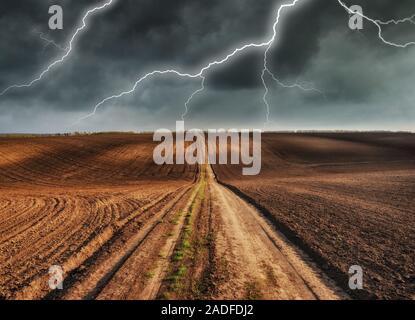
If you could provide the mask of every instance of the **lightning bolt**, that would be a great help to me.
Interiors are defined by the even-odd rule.
[[[42,40],[46,43],[43,50],[45,50],[49,45],[53,45],[56,48],[62,51],[67,51],[68,49],[67,47],[65,48],[56,43],[55,41],[48,38],[41,32],[35,31],[39,36],[40,39]]]
[[[386,21],[376,20],[376,22],[382,25],[386,25],[393,24],[397,25],[403,23],[408,22],[412,24],[415,24],[415,14],[410,17],[405,18],[398,20],[393,19]]]
[[[188,112],[188,107],[192,100],[196,95],[204,90],[205,73],[215,66],[222,65],[239,54],[249,49],[262,48],[270,48],[274,42],[277,36],[277,27],[279,24],[282,11],[288,8],[295,7],[300,0],[294,0],[288,3],[283,4],[278,8],[276,18],[273,24],[273,33],[269,40],[263,42],[253,43],[249,43],[235,49],[221,59],[209,62],[196,73],[183,73],[174,69],[162,70],[157,70],[147,73],[136,81],[131,89],[108,97],[102,100],[94,106],[92,113],[85,116],[76,121],[74,125],[79,123],[79,122],[95,115],[97,111],[102,105],[111,100],[120,98],[126,95],[133,93],[142,82],[155,75],[174,74],[180,77],[187,78],[198,78],[202,79],[202,84],[201,88],[192,93],[185,103],[185,112],[182,116],[183,119]],[[263,85],[266,87],[265,80]]]
[[[104,9],[116,1],[114,0],[108,0],[99,6],[89,9],[84,15],[81,21],[81,25],[75,31],[70,40],[65,54],[60,58],[56,60],[51,63],[35,78],[27,83],[19,84],[12,85],[3,90],[0,94],[2,96],[12,89],[23,88],[30,87],[41,80],[51,70],[56,66],[62,63],[69,57],[73,50],[75,40],[87,26],[86,20],[92,15]]]
[[[194,97],[198,94],[204,91],[205,87],[205,77],[201,76],[201,87],[197,90],[192,93],[189,97],[185,104],[185,111],[182,115],[181,117],[184,122],[184,120],[185,116],[188,114],[189,110],[189,106]]]
[[[269,91],[269,89],[265,78],[265,74],[267,74],[280,86],[284,88],[294,88],[299,89],[303,91],[313,91],[322,95],[326,98],[324,92],[313,87],[305,87],[298,83],[297,82],[293,84],[288,85],[279,80],[275,75],[268,67],[268,54],[273,44],[270,44],[267,48],[264,53],[264,58],[263,69],[261,74],[261,78],[263,85],[264,89],[263,102],[266,107],[266,121],[264,125],[264,129],[269,123],[270,111],[270,107],[267,99]]]
[[[107,102],[111,100],[120,98],[126,95],[132,94],[141,83],[147,79],[153,76],[158,75],[173,74],[179,77],[186,78],[195,78],[202,77],[202,74],[195,74],[197,75],[187,73],[183,73],[173,69],[163,70],[164,71],[156,70],[151,72],[138,79],[130,90],[122,92],[118,94],[107,97],[97,104],[95,106],[92,113],[88,114],[76,121],[73,125],[75,125],[84,120],[95,115],[98,109]]]
[[[391,20],[384,22],[377,20],[375,20],[367,16],[362,13],[358,12],[352,10],[348,7],[340,0],[338,0],[338,3],[350,14],[356,14],[360,16],[366,20],[372,23],[377,27],[378,31],[378,36],[381,41],[385,44],[391,46],[399,48],[406,48],[410,46],[415,45],[415,42],[408,42],[403,44],[399,44],[386,40],[383,36],[383,32],[382,25],[387,25],[393,23],[398,24],[403,22],[412,21],[412,20],[415,16],[415,15],[409,18],[407,18],[400,20]]]
[[[45,48],[49,46],[49,45],[53,45],[56,48],[62,51],[66,51],[69,49],[64,47],[63,47],[55,42],[54,40],[51,40],[45,37],[43,33],[41,33],[40,32],[39,37],[46,42]]]

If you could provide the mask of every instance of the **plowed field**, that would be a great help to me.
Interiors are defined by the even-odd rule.
[[[265,134],[262,143],[262,170],[260,176],[244,177],[240,165],[156,165],[153,161],[153,150],[156,145],[149,134],[112,134],[77,136],[23,137],[0,137],[0,298],[9,299],[291,299],[414,298],[415,234],[415,138],[409,134]],[[360,265],[364,270],[363,290],[353,291],[348,288],[348,270],[351,265]],[[63,289],[53,290],[49,285],[51,265],[63,268]]]
[[[403,133],[329,133],[325,134],[267,134],[262,139],[262,173],[254,177],[242,177],[240,166],[213,166],[218,179],[262,211],[277,227],[305,252],[350,295],[357,298],[413,299],[415,295],[415,135]],[[353,265],[362,266],[364,273],[364,290],[351,291],[348,287],[348,268]]]

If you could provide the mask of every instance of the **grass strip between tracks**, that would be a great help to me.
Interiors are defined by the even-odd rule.
[[[201,209],[205,196],[205,192],[207,184],[206,177],[206,168],[202,166],[200,176],[196,190],[195,195],[187,212],[179,212],[178,217],[182,214],[186,214],[182,233],[173,253],[172,259],[171,268],[166,279],[168,282],[167,289],[163,294],[161,298],[165,299],[169,299],[178,294],[184,289],[184,282],[189,272],[188,264],[191,263],[195,252],[196,246],[193,240],[194,224],[195,217]]]

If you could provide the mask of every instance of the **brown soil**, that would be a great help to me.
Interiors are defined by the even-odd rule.
[[[255,177],[242,177],[240,166],[213,166],[218,179],[246,200],[256,206],[272,223],[305,252],[351,296],[357,298],[412,299],[415,295],[415,168],[415,134],[370,133],[322,134],[265,134],[262,143],[262,158],[263,168],[261,174]],[[348,270],[351,265],[360,265],[364,272],[364,291],[348,291]]]
[[[151,135],[103,134],[89,136],[0,138],[0,298],[17,299],[343,299],[350,297],[411,298],[413,294],[414,264],[414,144],[411,135],[352,135],[266,135],[263,140],[263,171],[259,177],[242,177],[239,166],[213,166],[214,172],[210,166],[156,166],[151,156],[155,145]],[[347,269],[352,264],[360,264],[364,270],[364,291],[343,293],[347,290]],[[48,268],[53,265],[61,265],[65,271],[64,290],[51,290],[48,286]]]
[[[49,266],[61,265],[66,273],[65,288],[78,283],[78,276],[84,280],[95,266],[91,261],[100,260],[106,267],[95,272],[111,273],[111,268],[141,240],[136,232],[143,238],[149,229],[175,199],[192,186],[197,175],[197,167],[185,166],[158,166],[153,163],[152,152],[155,145],[151,135],[112,134],[91,136],[34,138],[1,138],[0,146],[0,297],[11,299],[16,298],[41,298],[47,296],[50,291],[47,284]],[[117,257],[105,258],[110,256],[109,252],[121,247],[123,251],[117,252]],[[88,294],[92,287],[88,287],[79,294]]]

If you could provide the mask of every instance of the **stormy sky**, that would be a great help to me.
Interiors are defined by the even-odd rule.
[[[0,98],[0,133],[19,132],[45,133],[71,131],[139,131],[173,127],[184,111],[184,105],[190,94],[200,87],[199,79],[185,79],[170,75],[152,77],[141,84],[133,94],[105,103],[94,116],[73,125],[80,118],[90,113],[96,103],[107,97],[131,89],[135,81],[148,72],[173,68],[183,72],[194,73],[211,61],[220,60],[242,44],[267,40],[272,36],[272,26],[278,6],[289,0],[116,0],[112,6],[87,20],[88,28],[80,34],[68,59],[54,68],[32,87],[11,90]],[[336,0],[300,0],[296,7],[283,11],[275,42],[269,53],[269,68],[285,84],[297,83],[319,89],[324,93],[281,87],[268,77],[270,113],[269,130],[334,129],[357,130],[415,130],[415,46],[404,49],[387,46],[378,39],[376,27],[365,20],[363,31],[352,31],[348,26],[349,16]],[[2,0],[0,11],[0,91],[13,84],[24,84],[37,77],[48,64],[64,55],[64,49],[87,9],[107,1],[65,0]],[[200,128],[262,128],[267,113],[262,98],[264,91],[261,80],[264,48],[246,50],[223,65],[211,68],[206,74],[205,90],[193,99],[186,120],[186,126]],[[382,20],[408,17],[415,13],[415,3],[410,0],[347,0],[346,5],[360,4],[367,16]],[[384,26],[384,38],[397,43],[415,41],[415,23]],[[64,30],[48,29],[49,5],[60,4],[64,11]],[[41,37],[52,40],[62,48],[50,44]]]

